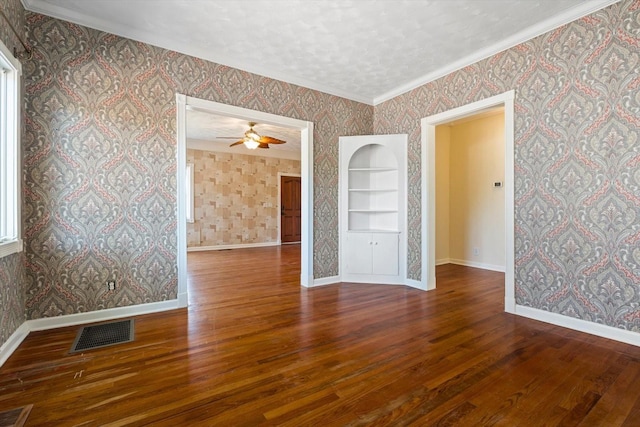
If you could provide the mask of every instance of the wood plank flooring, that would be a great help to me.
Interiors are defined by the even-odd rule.
[[[73,355],[68,354],[78,327],[31,333],[0,370],[0,411],[34,404],[26,426],[114,426],[137,425],[172,426],[367,426],[371,425],[460,426],[638,426],[640,421],[640,348],[638,348],[503,313],[504,279],[500,273],[449,265],[437,269],[438,290],[424,292],[405,287],[346,283],[309,289],[299,288],[299,245],[189,254],[190,307],[186,309],[136,317],[136,341]]]

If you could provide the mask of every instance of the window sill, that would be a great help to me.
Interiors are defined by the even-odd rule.
[[[15,253],[22,252],[23,248],[23,241],[20,239],[14,240],[2,243],[0,243],[0,258],[8,256]]]

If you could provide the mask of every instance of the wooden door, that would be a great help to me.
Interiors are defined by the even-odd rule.
[[[301,177],[281,176],[281,239],[282,243],[301,242]]]

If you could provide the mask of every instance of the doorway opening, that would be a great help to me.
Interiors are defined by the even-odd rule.
[[[503,189],[504,175],[504,108],[494,107],[471,116],[436,126],[436,265],[454,264],[496,271],[504,272],[505,239],[504,234],[504,193]]]
[[[422,119],[422,228],[421,233],[422,239],[422,284],[427,289],[435,289],[436,285],[435,269],[436,263],[436,126],[467,118],[497,107],[504,107],[504,182],[500,184],[504,192],[505,276],[505,311],[513,313],[515,309],[514,259],[515,255],[514,228],[514,90],[499,95],[431,116]]]
[[[178,288],[178,305],[185,308],[188,304],[187,271],[187,200],[186,187],[187,143],[187,110],[202,112],[275,126],[296,130],[300,132],[300,170],[301,186],[300,197],[301,201],[300,218],[301,225],[300,240],[300,286],[308,287],[313,285],[313,157],[313,123],[296,119],[219,103],[191,97],[181,94],[176,94],[177,110],[177,218],[178,224],[177,228]]]

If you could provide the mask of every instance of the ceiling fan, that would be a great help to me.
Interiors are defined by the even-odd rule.
[[[261,148],[268,149],[270,144],[283,144],[287,142],[276,138],[268,136],[262,136],[257,133],[253,128],[258,123],[252,122],[248,122],[249,128],[241,139],[235,142],[230,145],[232,147],[237,145],[244,144],[248,149],[252,149]]]

